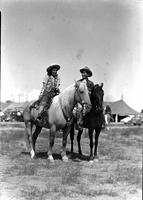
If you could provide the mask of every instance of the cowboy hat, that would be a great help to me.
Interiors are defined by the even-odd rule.
[[[60,65],[57,64],[53,64],[49,66],[46,70],[48,73],[53,69],[57,69],[57,72],[60,68]]]
[[[81,74],[83,71],[86,71],[88,75],[88,77],[91,77],[92,76],[92,72],[89,68],[85,66],[86,67],[81,68],[80,70]]]

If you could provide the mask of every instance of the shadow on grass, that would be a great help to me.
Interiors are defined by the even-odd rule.
[[[72,153],[69,151],[66,152],[66,153],[69,158],[70,159],[75,162],[85,161],[89,161],[89,159],[90,161],[89,156],[83,155],[79,155],[79,154],[74,152]],[[36,159],[40,158],[43,159],[47,159],[48,157],[47,152],[36,152]],[[53,156],[54,160],[62,160],[61,154],[55,153],[53,153]],[[30,156],[30,153],[28,152],[23,152],[20,154]]]
[[[47,159],[48,158],[47,153],[48,152],[36,152],[36,159],[40,158],[43,159]],[[21,154],[23,155],[30,156],[30,152],[22,152]]]
[[[80,154],[74,152],[72,153],[69,151],[67,151],[67,154],[69,158],[75,162],[80,162],[81,160],[84,161],[89,161],[90,160],[89,156],[84,155],[80,155]]]

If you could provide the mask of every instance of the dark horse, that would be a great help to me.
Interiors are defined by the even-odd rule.
[[[53,98],[50,108],[45,111],[47,115],[44,121],[44,122],[39,123],[37,120],[37,115],[38,111],[34,108],[31,109],[31,104],[27,105],[28,106],[24,109],[23,116],[25,124],[26,132],[25,130],[27,144],[30,149],[31,158],[33,158],[36,156],[35,147],[36,142],[37,138],[41,131],[43,126],[44,127],[50,129],[49,138],[48,159],[53,162],[52,150],[53,148],[56,131],[61,130],[63,130],[63,138],[62,151],[61,155],[63,160],[67,162],[68,158],[66,155],[66,148],[67,138],[69,131],[70,126],[69,119],[71,119],[72,113],[74,107],[78,102],[82,104],[83,106],[83,114],[87,112],[88,110],[88,106],[91,107],[91,102],[89,96],[87,87],[85,82],[76,82],[76,83],[67,88],[61,93]],[[35,129],[33,133],[33,127],[35,124]]]
[[[92,90],[90,100],[91,98],[92,107],[90,111],[84,116],[83,117],[83,127],[82,129],[79,129],[78,132],[77,137],[78,147],[78,151],[81,156],[82,154],[80,142],[81,138],[82,131],[83,132],[83,128],[84,128],[87,128],[88,130],[90,142],[90,160],[98,159],[97,154],[98,139],[102,128],[105,123],[104,124],[103,106],[103,99],[104,93],[103,88],[103,84],[100,85],[96,84]],[[73,152],[73,148],[74,132],[76,127],[77,121],[77,117],[74,116],[74,118],[73,122],[71,126],[70,134],[71,142],[71,152]],[[93,152],[93,133],[95,129],[95,142],[94,155]]]

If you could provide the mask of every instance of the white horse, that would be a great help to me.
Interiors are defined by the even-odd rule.
[[[84,115],[86,113],[90,110],[91,106],[91,103],[86,84],[86,82],[82,81],[83,82],[77,81],[76,83],[72,85],[67,88],[61,93],[53,98],[50,108],[46,111],[48,118],[46,118],[46,123],[40,123],[36,120],[37,112],[35,108],[30,109],[30,104],[24,109],[23,116],[25,124],[25,130],[28,147],[30,147],[30,150],[31,158],[34,158],[36,155],[35,150],[35,146],[37,138],[41,131],[43,126],[44,127],[50,129],[49,142],[48,155],[48,159],[53,162],[52,150],[54,143],[55,135],[57,130],[63,130],[63,138],[62,153],[61,153],[63,161],[68,161],[68,157],[66,155],[66,151],[67,137],[69,133],[70,129],[70,124],[69,122],[72,118],[72,112],[76,104],[80,103],[83,107],[82,111]],[[37,126],[36,127],[33,133],[32,131],[33,125]]]

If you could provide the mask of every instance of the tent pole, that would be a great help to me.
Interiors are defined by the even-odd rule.
[[[117,124],[118,120],[118,114],[116,114],[115,121]]]

